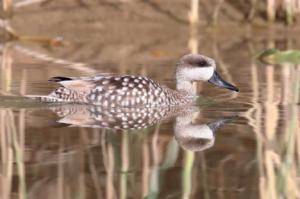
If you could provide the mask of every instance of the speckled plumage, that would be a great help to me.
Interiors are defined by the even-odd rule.
[[[149,107],[164,106],[184,104],[190,102],[192,102],[195,96],[190,95],[186,92],[182,91],[173,90],[163,85],[161,85],[146,77],[138,76],[131,76],[127,75],[121,76],[115,76],[106,75],[102,76],[98,76],[92,77],[63,79],[62,77],[55,77],[53,81],[59,82],[63,85],[51,93],[45,98],[41,100],[46,101],[69,102],[85,103],[104,106],[105,107],[135,107],[142,106]]]

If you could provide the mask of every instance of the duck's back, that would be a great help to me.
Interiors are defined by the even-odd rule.
[[[56,77],[49,80],[60,83],[62,86],[55,90],[49,95],[49,99],[53,99],[52,101],[72,102],[93,104],[108,107],[121,107],[144,106],[149,107],[170,105],[174,105],[182,102],[181,96],[178,92],[161,85],[146,77],[140,76],[131,76],[127,75],[123,76],[114,76],[107,75],[103,76],[98,76],[89,78],[85,77],[78,78]]]

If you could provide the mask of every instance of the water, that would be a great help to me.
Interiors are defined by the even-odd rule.
[[[191,36],[187,27],[180,25],[180,35],[174,36],[174,31],[165,31],[160,34],[146,35],[139,25],[134,24],[131,31],[125,28],[127,33],[107,30],[101,32],[106,40],[87,39],[88,34],[97,35],[97,31],[93,29],[88,33],[79,28],[77,41],[68,28],[62,34],[70,39],[68,45],[61,47],[50,47],[44,44],[25,42],[1,43],[1,95],[0,99],[1,145],[1,198],[163,198],[273,198],[284,196],[291,198],[299,198],[299,76],[300,70],[299,66],[290,64],[274,65],[262,65],[255,60],[255,54],[269,46],[299,47],[299,43],[291,41],[294,35],[283,36],[280,34],[271,38],[263,34],[251,35],[251,39],[246,41],[244,35],[239,33],[230,39],[217,32],[217,36],[206,30]],[[113,129],[111,124],[98,124],[96,118],[101,114],[108,118],[106,111],[95,107],[44,104],[29,100],[21,96],[32,94],[47,94],[58,85],[46,81],[53,76],[75,76],[95,74],[101,72],[124,74],[141,74],[174,88],[174,71],[176,61],[184,54],[190,52],[190,44],[198,46],[198,52],[213,57],[218,63],[217,69],[224,79],[240,88],[240,94],[214,87],[207,83],[198,83],[200,98],[196,106],[174,111],[161,109],[153,111],[164,115],[155,120],[148,119],[141,122],[147,128],[124,130]],[[209,124],[218,121],[225,121],[214,133],[209,131]],[[189,120],[188,126],[178,128],[178,122]],[[147,112],[147,110],[122,110],[131,113]],[[195,127],[192,136],[186,137],[191,126]]]

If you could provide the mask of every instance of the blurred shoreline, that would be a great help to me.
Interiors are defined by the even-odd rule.
[[[34,4],[24,7],[16,8],[10,20],[12,26],[18,34],[25,35],[37,35],[47,37],[53,37],[60,36],[71,41],[102,41],[111,40],[116,42],[120,41],[120,37],[128,38],[129,41],[143,39],[149,36],[149,35],[162,38],[171,36],[178,37],[182,34],[187,34],[190,28],[188,19],[189,5],[189,1],[181,1],[177,0],[171,1],[128,1],[124,2],[114,1],[86,1],[64,0],[54,0]],[[226,38],[234,36],[239,37],[241,36],[250,38],[252,33],[256,37],[269,37],[270,31],[275,35],[294,35],[300,31],[299,21],[295,20],[295,25],[287,26],[283,20],[270,24],[265,17],[258,13],[253,19],[251,23],[247,21],[245,11],[234,7],[235,3],[223,2],[218,14],[207,14],[210,12],[216,12],[213,3],[206,3],[206,8],[200,1],[199,10],[199,15],[198,30],[207,34],[216,35],[220,38]],[[129,34],[133,32],[134,30],[135,34]]]

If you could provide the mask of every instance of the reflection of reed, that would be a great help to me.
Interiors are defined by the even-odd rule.
[[[184,165],[183,168],[183,178],[182,182],[183,188],[183,197],[181,198],[185,199],[190,198],[190,194],[192,193],[192,176],[194,161],[194,152],[190,151],[185,151]]]
[[[115,190],[114,185],[114,170],[115,166],[114,155],[113,147],[111,142],[108,142],[107,147],[107,161],[106,159],[107,165],[106,170],[107,174],[106,181],[106,197],[107,199],[116,198]]]
[[[122,136],[122,151],[121,153],[122,169],[120,177],[120,199],[126,199],[127,197],[127,189],[128,189],[127,185],[127,181],[129,165],[129,161],[128,140],[128,135],[127,133],[123,133]]]
[[[1,139],[1,186],[1,198],[10,198],[11,191],[12,185],[12,180],[13,160],[13,155],[12,138],[12,134],[8,131],[6,123],[7,115],[7,111],[0,111],[0,115]]]
[[[296,156],[299,156],[299,140],[298,136],[299,128],[299,114],[297,104],[299,101],[299,69],[294,69],[298,66],[288,65],[282,65],[281,68],[270,65],[264,66],[266,78],[266,86],[264,89],[260,88],[258,77],[259,69],[254,63],[251,67],[252,75],[253,101],[253,106],[246,115],[251,126],[252,124],[257,140],[257,152],[259,175],[259,184],[260,198],[282,198],[280,197],[297,198],[300,196],[299,188],[297,184],[297,178],[299,178],[299,162],[296,161]],[[282,82],[282,91],[280,92],[277,81],[275,84],[275,70],[281,70]],[[279,103],[283,108],[284,125],[279,125]],[[280,97],[279,93],[283,94]]]
[[[10,198],[12,185],[12,178],[14,174],[13,171],[13,163],[16,163],[16,168],[18,175],[19,182],[18,187],[19,187],[18,194],[20,199],[25,198],[26,194],[25,175],[24,162],[23,158],[24,148],[24,126],[21,124],[24,124],[24,117],[19,117],[19,130],[17,127],[15,119],[12,110],[1,110],[1,116],[0,120],[1,130],[1,153],[2,151],[1,160],[1,165],[2,169],[1,180],[2,189],[1,192],[4,198]]]
[[[149,193],[149,183],[150,165],[150,152],[148,144],[148,137],[147,135],[143,137],[142,149],[143,151],[142,155],[143,157],[143,165],[142,182],[142,198],[145,198]]]
[[[101,184],[97,171],[96,162],[91,150],[89,149],[87,149],[88,163],[88,167],[91,173],[91,177],[94,185],[96,198],[98,198],[99,199],[104,197],[104,194],[102,189]],[[81,133],[84,146],[88,145],[89,141],[88,136],[87,136],[89,132],[85,129],[81,129]],[[101,133],[98,129],[93,131],[93,134],[97,135],[96,136],[100,134]],[[98,143],[97,140],[94,140],[95,136],[93,136],[92,139],[94,142],[94,144]]]
[[[154,133],[152,137],[151,144],[152,156],[153,160],[153,164],[151,170],[151,174],[150,181],[149,186],[150,184],[149,193],[150,197],[153,196],[156,198],[158,196],[160,189],[160,184],[159,180],[160,174],[159,165],[160,153],[158,145],[159,133],[160,128],[160,124],[157,124],[155,128]]]

